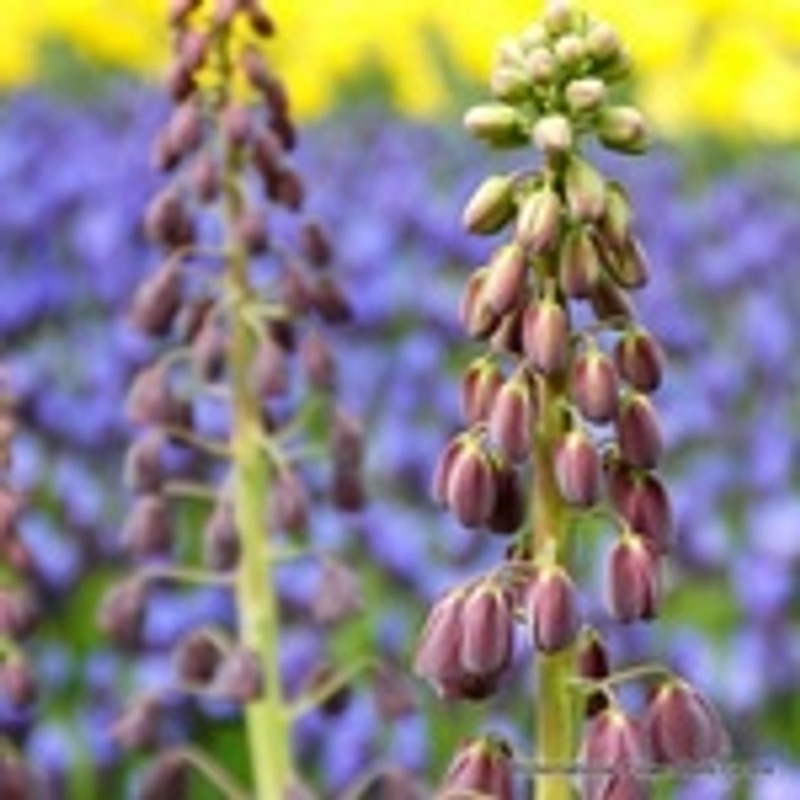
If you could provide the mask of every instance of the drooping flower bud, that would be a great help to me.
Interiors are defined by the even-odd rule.
[[[212,680],[222,660],[224,653],[212,632],[202,629],[191,632],[180,642],[176,653],[175,668],[180,679],[188,684],[206,685]]]
[[[488,422],[489,437],[505,457],[514,462],[524,461],[530,457],[532,450],[532,438],[536,415],[533,386],[524,370],[518,370],[516,374],[502,385],[492,402]]]
[[[609,676],[610,670],[608,653],[605,645],[598,632],[593,628],[587,628],[580,638],[577,654],[579,676],[592,680],[601,680]],[[600,690],[587,693],[585,704],[585,716],[590,719],[609,707],[609,700],[606,692]]]
[[[569,385],[570,397],[580,412],[588,421],[598,424],[602,424],[612,421],[616,416],[619,405],[619,384],[616,371],[609,357],[596,346],[592,345],[579,354],[573,363]]]
[[[517,471],[512,464],[500,461],[495,463],[496,501],[492,512],[486,524],[487,528],[493,533],[508,535],[515,533],[524,523],[527,514],[526,497]]]
[[[648,762],[648,755],[640,723],[630,717],[617,706],[611,706],[588,722],[581,749],[580,762],[582,766],[582,797],[586,800],[645,800],[647,794],[643,776]]]
[[[580,226],[576,226],[569,230],[563,238],[559,251],[558,274],[559,286],[566,296],[575,299],[584,299],[589,297],[600,276],[602,266],[600,257],[594,238],[587,228]]]
[[[653,619],[658,614],[661,598],[661,586],[659,570],[658,557],[644,539],[636,535],[626,534],[616,542],[610,554],[608,562],[607,597],[610,614],[622,623]]]
[[[526,358],[533,367],[545,375],[552,375],[564,369],[569,355],[569,340],[570,322],[565,307],[553,297],[543,297],[539,302],[531,302],[526,309],[523,321],[523,345]]]
[[[639,327],[627,331],[618,342],[614,352],[615,362],[620,375],[624,379],[635,389],[648,394],[657,390],[661,384],[664,367],[664,353],[658,341],[647,331],[643,328]]]
[[[286,351],[271,337],[265,335],[260,342],[252,365],[250,378],[252,387],[258,396],[264,400],[281,396],[285,396],[289,388],[289,366]]]
[[[301,343],[300,358],[310,385],[319,391],[330,392],[335,389],[337,382],[337,372],[336,363],[330,348],[321,332],[316,329],[312,329],[306,334]]]
[[[5,697],[15,708],[23,708],[32,704],[36,701],[38,693],[38,684],[30,663],[25,657],[17,656],[8,659],[0,665],[0,696]]]
[[[311,501],[305,484],[294,470],[287,468],[278,473],[274,480],[270,508],[272,526],[278,530],[299,533],[306,531],[309,525],[310,507]]]
[[[645,253],[638,240],[633,236],[629,236],[619,249],[613,250],[607,246],[602,248],[603,261],[607,272],[611,278],[616,284],[624,289],[634,290],[643,287],[649,280],[650,270]]]
[[[194,226],[187,212],[180,194],[173,188],[168,188],[155,196],[146,210],[144,222],[145,232],[149,240],[168,249],[178,248],[192,244],[194,240]]]
[[[548,185],[534,191],[522,202],[517,219],[515,239],[529,254],[538,254],[551,250],[557,241],[561,224],[562,207],[557,192]]]
[[[512,243],[499,249],[490,262],[482,292],[482,299],[492,310],[497,316],[501,317],[510,312],[524,300],[528,271],[528,261],[524,249],[517,243]]]
[[[216,504],[203,529],[204,562],[213,569],[219,571],[226,571],[234,569],[239,561],[241,545],[232,507],[228,499],[221,499]]]
[[[622,464],[614,476],[614,488],[611,494],[616,510],[628,523],[633,530],[647,541],[658,554],[664,554],[670,550],[674,533],[673,515],[669,496],[661,480],[653,473],[634,474]]]
[[[99,614],[99,625],[102,631],[118,645],[123,648],[135,648],[140,644],[142,627],[144,623],[148,593],[148,584],[134,576],[115,586],[104,599]]]
[[[450,471],[447,487],[447,503],[461,524],[468,528],[482,527],[490,518],[496,502],[496,481],[490,457],[484,452],[480,445],[474,442],[467,442],[457,455]]]
[[[534,83],[540,86],[545,86],[551,83],[555,76],[557,67],[555,57],[549,48],[540,46],[532,49],[527,55],[525,59],[525,67],[529,76]]]
[[[159,744],[161,729],[163,707],[160,698],[153,695],[144,695],[134,699],[129,705],[122,716],[116,721],[111,732],[113,737],[124,749],[134,749],[151,750]]]
[[[598,224],[603,237],[612,249],[621,250],[629,240],[631,235],[631,227],[633,223],[633,213],[628,195],[624,188],[617,181],[609,181],[606,185],[606,201],[605,212]]]
[[[125,520],[120,537],[123,547],[133,555],[141,558],[168,554],[171,549],[173,540],[173,526],[169,503],[164,497],[156,494],[147,494],[139,497]]]
[[[513,218],[515,209],[513,200],[514,180],[513,176],[506,176],[494,175],[484,180],[473,193],[467,203],[462,216],[462,223],[465,229],[471,233],[483,235],[493,234],[499,231]]]
[[[524,603],[524,610],[532,635],[534,646],[541,652],[551,654],[569,647],[576,639],[580,626],[580,619],[577,592],[574,582],[567,572],[559,566],[541,568],[527,588]]]
[[[565,92],[567,102],[571,110],[575,113],[584,113],[596,111],[602,106],[606,96],[606,86],[601,79],[594,77],[572,79],[567,85]]]
[[[610,278],[602,274],[591,290],[589,301],[597,319],[602,322],[609,321],[619,322],[623,320],[631,320],[634,316],[633,308],[628,295],[616,286]]]
[[[586,35],[587,54],[598,62],[605,62],[611,60],[618,54],[621,44],[616,31],[608,24],[600,21],[592,23]]]
[[[552,114],[540,118],[535,124],[533,130],[533,139],[535,146],[550,158],[565,156],[573,147],[573,133],[571,124],[568,118],[560,114]]]
[[[470,797],[486,797],[495,800],[513,800],[513,774],[512,751],[505,741],[495,737],[483,737],[464,744],[456,753],[435,800],[457,800]]]
[[[663,449],[663,440],[660,424],[654,408],[648,397],[640,393],[631,393],[623,397],[616,421],[616,428],[621,456],[624,462],[631,466],[643,469],[652,469],[656,467],[661,457]]]
[[[183,758],[176,754],[169,753],[158,756],[145,774],[140,791],[140,800],[185,800],[189,797],[190,773],[189,766]]]
[[[131,444],[126,454],[123,472],[125,487],[134,493],[157,493],[161,489],[164,478],[162,455],[165,445],[165,438],[162,432],[157,429],[149,428]]]
[[[498,100],[512,104],[522,102],[531,94],[531,83],[522,63],[514,66],[508,65],[499,65],[492,73],[490,84],[492,95]]]
[[[582,508],[587,508],[596,504],[600,498],[602,485],[602,465],[600,455],[595,444],[589,435],[583,429],[573,429],[566,434],[557,446],[555,457],[555,477],[561,495],[568,504]]]
[[[175,260],[169,260],[138,287],[131,306],[130,317],[132,324],[141,331],[151,336],[164,336],[170,331],[172,324],[181,305],[182,297],[182,271],[180,263]]]
[[[524,120],[512,106],[501,103],[487,103],[474,106],[468,110],[464,118],[464,126],[469,133],[479,139],[497,147],[512,146],[523,143],[525,140],[523,124]]]
[[[449,686],[455,686],[463,676],[460,658],[460,650],[463,633],[462,614],[466,593],[462,590],[453,590],[439,598],[434,604],[429,614],[417,645],[414,661],[414,670],[415,674],[431,683],[438,692],[446,694]]]
[[[587,161],[577,156],[572,156],[569,160],[564,175],[564,184],[567,207],[574,220],[586,223],[595,222],[603,215],[606,205],[606,195],[605,180],[598,170]]]
[[[448,487],[454,463],[467,443],[467,436],[463,434],[452,438],[441,452],[437,461],[431,481],[431,496],[436,503],[442,506],[446,506],[448,502]]]
[[[320,581],[313,599],[311,609],[314,620],[323,626],[334,626],[361,613],[364,607],[364,596],[361,582],[357,575],[343,564],[330,558],[326,558],[323,563]]]
[[[717,712],[708,700],[693,686],[684,680],[674,679],[664,683],[649,704],[644,720],[644,730],[652,756],[657,763],[687,766],[725,757],[728,749],[728,737]]]
[[[460,306],[460,318],[468,334],[473,338],[481,339],[491,335],[497,328],[500,323],[500,318],[493,310],[485,300],[484,289],[488,274],[488,268],[484,267],[476,271],[471,277],[463,293]]]
[[[511,663],[513,652],[514,624],[513,611],[507,592],[487,581],[481,584],[469,594],[464,603],[462,611],[462,622],[463,630],[460,644],[459,657],[461,666],[467,673],[478,676],[491,676],[493,680],[506,672]]]
[[[561,69],[569,72],[573,72],[579,68],[586,55],[586,49],[585,42],[582,36],[572,33],[567,33],[557,39],[554,44],[553,49],[558,64]]]
[[[235,647],[225,654],[215,673],[212,689],[214,693],[238,703],[248,703],[259,699],[264,689],[264,678],[260,658],[255,652],[243,646]]]
[[[503,374],[494,360],[482,356],[472,362],[462,380],[461,402],[463,415],[470,425],[487,420],[497,394],[504,382]]]
[[[635,108],[628,106],[617,106],[604,109],[599,115],[597,131],[601,142],[608,148],[626,153],[636,154],[644,152],[650,144],[650,139],[647,125],[641,113]]]

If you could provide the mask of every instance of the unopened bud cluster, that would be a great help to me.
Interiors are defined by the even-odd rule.
[[[474,107],[465,115],[466,130],[493,147],[526,147],[539,153],[538,163],[486,178],[468,199],[462,218],[465,229],[477,235],[507,235],[469,280],[461,305],[461,319],[469,335],[487,347],[469,366],[462,382],[462,406],[466,427],[444,449],[434,475],[433,494],[465,527],[516,538],[503,565],[438,600],[422,633],[415,669],[448,698],[482,699],[498,690],[509,670],[521,622],[540,658],[574,651],[582,625],[575,577],[570,572],[568,539],[588,527],[581,520],[611,519],[618,534],[605,563],[608,612],[618,622],[630,623],[658,616],[661,599],[660,563],[672,543],[672,516],[669,498],[657,471],[663,452],[662,432],[651,396],[663,382],[664,356],[658,340],[636,316],[630,293],[646,285],[650,266],[634,230],[634,212],[625,189],[587,160],[581,149],[584,140],[596,138],[603,146],[626,153],[643,153],[648,143],[647,125],[636,108],[614,103],[613,88],[629,71],[629,57],[612,28],[561,2],[518,38],[502,44],[491,82],[493,100]],[[590,695],[589,709],[616,708],[612,690]],[[585,796],[595,798],[641,796],[594,789]],[[603,674],[584,674],[587,681],[608,679],[606,656]],[[703,759],[712,756],[710,747],[697,749]]]
[[[261,554],[274,552],[276,536],[296,547],[309,527],[313,496],[300,462],[313,453],[307,440],[307,420],[316,418],[330,433],[330,497],[341,509],[358,511],[364,504],[362,429],[356,420],[336,405],[337,363],[322,325],[349,321],[352,308],[330,270],[334,252],[320,224],[303,216],[306,187],[288,158],[298,140],[285,87],[263,56],[264,40],[273,36],[275,25],[258,0],[174,0],[169,11],[174,50],[167,83],[175,108],[153,146],[154,161],[170,180],[148,207],[144,221],[147,237],[164,252],[162,264],[141,284],[132,302],[131,321],[141,332],[168,346],[136,376],[128,395],[128,417],[140,432],[127,454],[126,480],[136,499],[122,530],[122,546],[143,566],[109,593],[101,614],[104,628],[123,648],[140,648],[150,595],[164,583],[185,581],[228,586],[236,593],[241,631],[256,631],[250,638],[213,627],[194,630],[177,647],[175,666],[177,690],[249,705],[275,690],[276,675],[268,675],[260,647],[271,653],[275,672],[277,643],[265,642],[258,599],[258,580],[268,581],[273,564]],[[159,744],[161,699],[149,694],[135,702],[115,730],[120,741],[133,747]],[[179,546],[175,503],[187,501],[209,505],[205,524],[193,533],[202,546]],[[164,787],[185,783],[179,757],[160,762],[150,781],[152,798],[170,795]],[[217,405],[224,430],[208,431],[198,413],[198,403]],[[202,563],[176,563],[180,553],[202,552]],[[245,525],[257,530],[245,547]],[[324,601],[328,623],[335,620],[330,603]],[[323,569],[322,592],[332,592]]]
[[[14,486],[11,473],[13,461],[13,442],[17,425],[15,401],[8,376],[3,370],[0,374],[0,702],[5,710],[0,723],[0,797],[26,800],[35,796],[34,774],[35,765],[26,765],[22,752],[33,716],[39,687],[26,648],[26,642],[34,632],[39,614],[34,579],[34,560],[20,533],[19,525],[26,503],[23,493]]]

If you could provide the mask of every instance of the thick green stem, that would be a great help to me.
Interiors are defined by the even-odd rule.
[[[572,793],[571,779],[567,771],[574,759],[573,701],[570,688],[570,680],[574,675],[574,648],[569,648],[553,655],[539,654],[537,658],[535,697],[535,742],[537,750],[534,762],[539,768],[535,776],[533,797],[537,800],[570,800]],[[535,555],[544,557],[545,561],[558,559],[568,569],[568,548],[565,540],[568,514],[557,487],[554,471],[554,446],[562,428],[560,388],[556,380],[545,380],[541,396],[541,417],[535,433],[534,459],[533,520]]]
[[[256,340],[243,312],[255,299],[249,275],[247,253],[234,243],[233,228],[241,203],[239,169],[235,152],[231,152],[227,158],[225,212],[231,254],[227,266],[226,284],[235,301],[231,310],[229,361],[232,385],[233,421],[232,442],[234,515],[241,542],[240,562],[236,578],[236,590],[242,643],[258,654],[264,673],[264,696],[244,707],[255,800],[282,800],[289,785],[292,773],[289,721],[282,691],[279,664],[279,623],[278,604],[272,574],[271,542],[267,524],[271,470],[261,445],[264,434],[260,404],[249,379],[257,345]]]

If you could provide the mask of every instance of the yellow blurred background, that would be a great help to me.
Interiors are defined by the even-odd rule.
[[[662,132],[670,136],[700,130],[741,138],[793,139],[800,134],[800,0],[585,0],[584,8],[616,25],[631,47],[639,77],[639,99]],[[485,80],[499,39],[519,32],[540,10],[542,3],[519,0],[459,0],[455,3],[414,0],[274,0],[268,3],[283,33],[274,46],[274,57],[282,66],[301,114],[312,118],[324,114],[334,100],[334,87],[378,65],[391,77],[400,109],[412,115],[430,115],[448,107],[449,86],[436,53],[446,53],[454,66],[476,80]],[[169,45],[163,19],[168,0],[2,0],[0,19],[0,86],[14,87],[36,81],[37,56],[44,41],[66,41],[81,57],[154,77],[163,69]]]

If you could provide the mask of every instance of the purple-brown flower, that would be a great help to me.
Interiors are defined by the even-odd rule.
[[[524,610],[531,631],[534,644],[539,651],[546,653],[558,652],[571,645],[577,636],[580,625],[577,591],[574,582],[567,572],[560,566],[543,567],[530,583],[525,593]]]
[[[628,533],[616,542],[609,557],[608,568],[608,601],[610,612],[614,618],[623,623],[653,619],[657,614],[660,606],[661,592],[658,557],[646,541],[641,537]]]
[[[437,796],[437,800],[455,800],[472,796],[483,796],[497,800],[513,800],[513,776],[512,753],[508,744],[496,737],[482,737],[463,744],[456,754],[447,773]]]
[[[675,679],[663,684],[649,704],[644,720],[644,729],[652,755],[656,762],[677,765],[703,762],[723,757],[728,749],[728,738],[718,713],[707,699],[685,680]]]

